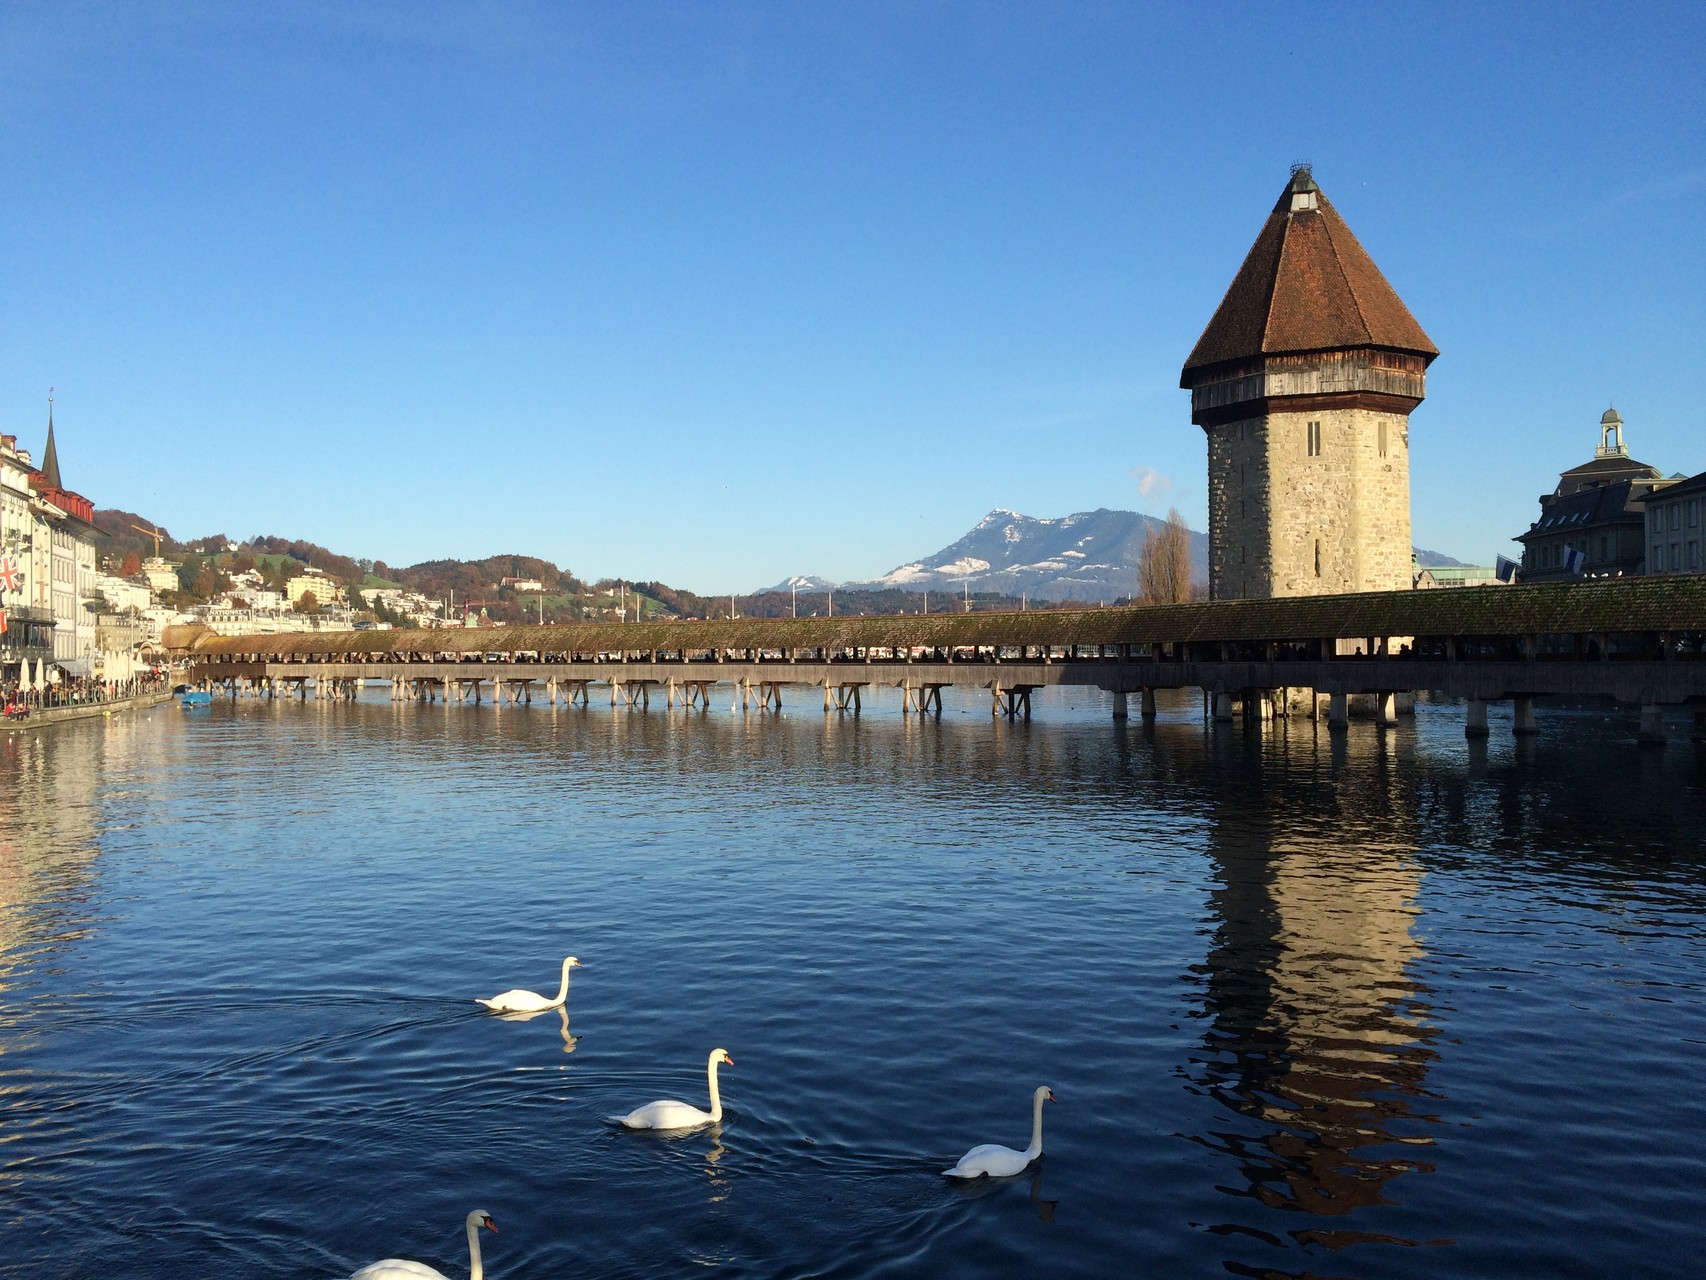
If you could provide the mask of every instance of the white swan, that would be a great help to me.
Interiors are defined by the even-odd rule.
[[[449,1280],[440,1271],[421,1263],[399,1259],[385,1259],[360,1268],[348,1280]],[[483,1266],[477,1231],[481,1227],[497,1230],[494,1221],[484,1210],[476,1210],[467,1215],[466,1226],[470,1257],[470,1280],[483,1280]]]
[[[581,967],[578,959],[570,955],[563,962],[559,991],[553,999],[528,990],[516,989],[506,991],[489,999],[476,998],[477,1002],[494,1011],[501,1012],[536,1012],[560,1006],[565,1003],[568,991],[571,967]]]
[[[1042,1116],[1044,1103],[1056,1101],[1049,1086],[1040,1086],[1034,1091],[1033,1108],[1033,1131],[1030,1145],[1022,1153],[997,1144],[980,1145],[967,1152],[954,1167],[943,1171],[944,1176],[959,1178],[1004,1177],[1020,1174],[1042,1154]]]
[[[707,1071],[710,1108],[708,1112],[676,1100],[659,1100],[641,1107],[625,1115],[606,1117],[612,1122],[628,1128],[662,1130],[690,1128],[721,1121],[723,1113],[718,1086],[718,1067],[720,1063],[734,1064],[732,1057],[725,1049],[717,1048],[708,1056]]]

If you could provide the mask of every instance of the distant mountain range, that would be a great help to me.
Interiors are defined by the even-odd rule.
[[[924,593],[941,597],[939,607],[962,592],[981,597],[986,608],[1017,607],[1026,598],[1033,602],[1111,603],[1134,595],[1139,554],[1149,532],[1165,524],[1159,518],[1129,511],[1102,509],[1045,520],[997,508],[950,546],[871,579],[836,582],[817,576],[797,576],[744,596],[739,611],[754,616],[786,616],[801,606],[795,594],[848,593],[837,605],[859,613],[916,611]],[[159,528],[159,551],[177,561],[241,567],[243,558],[282,557],[321,569],[340,582],[370,586],[403,585],[431,597],[478,603],[493,617],[516,622],[532,615],[568,619],[608,615],[616,581],[586,582],[550,562],[522,555],[491,556],[477,561],[439,560],[402,568],[345,556],[312,543],[265,535],[237,544],[220,534],[183,544]],[[707,597],[663,583],[625,580],[623,599],[639,596],[660,616],[710,617],[727,608],[727,596]],[[102,508],[93,514],[114,561],[153,555],[155,525],[132,512]],[[1189,532],[1192,576],[1201,587],[1208,577],[1206,534]],[[1458,566],[1462,561],[1417,548],[1417,563],[1424,567]],[[518,579],[540,582],[544,592],[522,597],[511,584]]]
[[[1030,517],[1005,509],[995,509],[964,536],[934,554],[906,563],[876,578],[834,583],[816,575],[793,577],[762,591],[775,592],[853,589],[957,593],[966,590],[1059,601],[1111,602],[1134,594],[1139,555],[1150,530],[1164,525],[1164,520],[1138,512],[1102,509],[1049,519]],[[1205,533],[1189,532],[1193,579],[1203,585],[1208,579],[1208,539]],[[1417,562],[1424,567],[1454,566],[1462,563],[1436,552],[1416,549]]]

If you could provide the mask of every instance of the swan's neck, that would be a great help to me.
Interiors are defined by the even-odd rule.
[[[570,965],[566,960],[562,969],[559,989],[555,998],[555,1003],[562,1004],[566,999],[570,981]]]
[[[480,1224],[472,1220],[467,1223],[467,1232],[470,1254],[470,1280],[483,1280],[483,1265],[478,1234]]]
[[[1041,1154],[1043,1145],[1042,1130],[1042,1120],[1045,1097],[1039,1094],[1034,1101],[1033,1131],[1031,1142],[1025,1153],[1027,1160],[1034,1160]]]
[[[722,1118],[722,1108],[718,1084],[718,1059],[714,1056],[708,1061],[708,1082],[710,1105],[709,1113],[713,1122],[719,1122]]]

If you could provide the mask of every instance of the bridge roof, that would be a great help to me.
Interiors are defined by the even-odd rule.
[[[1331,639],[1382,636],[1485,636],[1706,630],[1706,575],[1671,575],[1526,586],[1464,588],[1064,611],[548,625],[494,628],[291,633],[265,636],[218,636],[207,630],[169,635],[168,647],[195,656],[387,655],[413,653],[539,652],[543,653],[707,649],[1153,643]]]

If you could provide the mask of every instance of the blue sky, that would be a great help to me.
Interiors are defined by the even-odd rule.
[[[706,592],[753,589],[795,573],[867,578],[949,543],[996,506],[1047,517],[1103,506],[1181,512],[1205,528],[1205,447],[1177,375],[1296,161],[1312,161],[1317,179],[1442,351],[1411,429],[1416,543],[1485,564],[1527,525],[1560,470],[1590,457],[1601,411],[1617,405],[1634,455],[1669,472],[1706,470],[1696,378],[1706,343],[1706,5],[1147,6],[1132,4],[97,4],[12,0],[0,10],[0,427],[39,451],[51,384],[64,480],[96,502],[157,518],[179,535],[280,533],[397,563],[508,552],[541,554],[586,577],[654,578]]]

